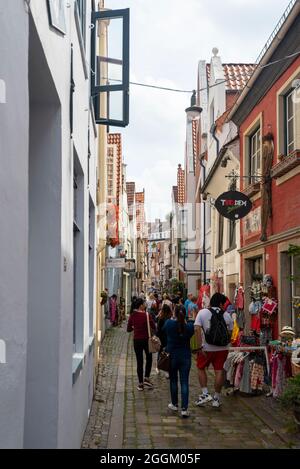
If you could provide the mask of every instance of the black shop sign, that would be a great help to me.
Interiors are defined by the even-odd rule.
[[[251,211],[252,207],[252,203],[250,199],[244,194],[240,192],[236,191],[228,191],[228,192],[221,194],[217,199],[215,203],[215,207],[221,215],[231,220],[237,220],[243,218]]]

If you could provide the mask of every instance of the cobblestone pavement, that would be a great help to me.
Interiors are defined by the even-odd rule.
[[[120,328],[110,328],[106,333],[100,351],[100,355],[97,384],[88,424],[82,443],[82,448],[107,448],[110,425],[118,372],[119,360],[124,340],[126,336],[124,330]]]
[[[196,368],[193,362],[190,380],[190,404],[191,418],[183,419],[167,409],[167,405],[170,401],[169,388],[169,382],[164,376],[156,375],[154,366],[151,378],[155,386],[153,390],[137,391],[136,363],[132,343],[132,338],[129,339],[126,368],[124,420],[120,414],[120,425],[124,424],[123,448],[163,449],[170,448],[192,449],[243,448],[300,448],[300,435],[295,434],[295,429],[291,416],[284,414],[272,398],[256,397],[224,396],[222,408],[216,409],[209,406],[200,409],[193,404],[199,392]],[[94,402],[89,423],[83,443],[83,447],[100,448],[107,448],[110,419],[117,376],[118,360],[126,333],[123,329],[114,329],[109,331],[104,340],[101,356],[100,373]]]

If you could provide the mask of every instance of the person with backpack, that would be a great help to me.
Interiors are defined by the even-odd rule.
[[[228,355],[231,337],[231,332],[233,328],[233,321],[229,313],[225,311],[224,306],[227,300],[224,294],[215,293],[210,300],[210,308],[200,310],[197,316],[194,324],[197,348],[193,351],[198,353],[197,358],[197,366],[199,373],[199,382],[202,389],[202,393],[196,402],[196,406],[202,406],[209,402],[212,402],[212,406],[218,408],[221,404],[220,399],[222,387],[224,383],[224,372],[223,367]],[[207,376],[206,369],[211,364],[213,365],[215,374],[215,392],[213,397],[208,391],[207,384]]]

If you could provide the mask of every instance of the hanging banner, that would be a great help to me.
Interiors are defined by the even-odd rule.
[[[237,220],[243,218],[251,211],[252,207],[252,203],[250,199],[244,194],[240,192],[236,191],[228,191],[228,192],[221,194],[217,199],[215,203],[215,207],[222,216],[227,218],[231,220]]]

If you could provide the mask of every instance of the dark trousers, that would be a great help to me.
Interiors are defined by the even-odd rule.
[[[135,339],[134,342],[134,348],[136,356],[137,364],[137,371],[139,382],[139,383],[143,383],[144,380],[143,375],[143,352],[145,352],[146,356],[145,378],[149,378],[151,373],[152,365],[152,355],[153,354],[149,353],[148,346],[148,339],[143,340],[139,340]]]
[[[181,408],[184,410],[188,409],[189,395],[189,375],[191,367],[191,354],[186,352],[181,350],[171,353],[170,375],[170,387],[172,404],[178,406],[178,371],[179,373],[181,388]]]

